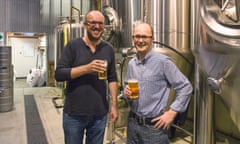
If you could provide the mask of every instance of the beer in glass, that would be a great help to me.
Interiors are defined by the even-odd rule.
[[[134,79],[130,79],[129,81],[128,79],[128,85],[131,91],[131,95],[130,98],[133,99],[137,99],[138,97],[139,90],[138,89],[138,80]]]
[[[98,79],[103,80],[107,79],[107,70],[105,71],[102,73],[98,72]],[[104,65],[106,68],[107,69],[107,60],[104,60]]]

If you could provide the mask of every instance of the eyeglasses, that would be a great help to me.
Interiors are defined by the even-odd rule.
[[[152,36],[140,35],[136,35],[131,37],[134,38],[132,39],[139,40],[141,39],[146,40],[152,38]]]
[[[102,27],[104,24],[103,22],[97,21],[85,21],[85,25],[86,24],[92,27],[97,25],[97,24]]]

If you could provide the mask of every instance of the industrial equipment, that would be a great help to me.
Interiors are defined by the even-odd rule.
[[[193,2],[192,9],[193,16],[192,25],[193,30],[192,49],[197,63],[195,87],[196,107],[195,115],[196,119],[195,126],[195,143],[198,144],[207,143],[211,144],[216,142],[215,133],[216,129],[221,129],[224,133],[228,133],[235,137],[239,138],[240,124],[240,112],[238,107],[240,99],[240,93],[239,89],[240,79],[239,75],[240,69],[240,29],[239,12],[240,4],[238,0],[198,0]],[[219,123],[224,123],[225,128],[221,127]],[[216,119],[215,124],[213,119]],[[227,129],[228,126],[231,130]],[[216,100],[219,100],[218,104]]]
[[[239,89],[240,79],[238,75],[240,70],[240,13],[240,4],[239,0],[162,0],[104,0],[91,0],[89,5],[98,5],[94,8],[100,8],[106,18],[104,38],[113,44],[116,54],[116,65],[118,76],[120,81],[119,85],[120,91],[118,99],[118,105],[120,113],[120,118],[114,126],[114,133],[124,142],[125,137],[128,113],[128,103],[122,97],[122,88],[128,60],[136,53],[132,44],[132,29],[135,21],[140,20],[150,23],[154,31],[154,50],[160,53],[167,55],[172,58],[181,71],[188,77],[193,84],[194,88],[194,96],[187,112],[187,118],[194,123],[190,131],[174,125],[179,129],[186,133],[193,138],[193,143],[198,144],[206,143],[207,144],[212,144],[216,143],[216,131],[224,133],[235,138],[240,139],[240,127],[239,122],[240,112],[237,106],[240,99],[240,93]],[[84,36],[82,21],[84,15],[80,15],[80,20],[68,18],[64,18],[55,29],[55,35],[56,39],[55,44],[55,63],[59,58],[64,46],[69,39],[69,32],[72,38]],[[172,91],[170,100],[174,98],[174,91]],[[226,129],[221,123],[223,122],[228,125]]]

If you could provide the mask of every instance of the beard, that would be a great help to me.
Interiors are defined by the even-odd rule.
[[[103,33],[104,32],[100,32],[102,31],[95,29],[90,30],[92,31],[87,31],[87,34],[90,41],[95,42],[99,41],[100,40]],[[99,35],[98,33],[99,37],[98,35],[97,37],[92,34],[94,31],[99,31]]]

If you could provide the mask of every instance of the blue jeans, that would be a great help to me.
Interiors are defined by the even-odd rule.
[[[63,113],[63,126],[64,132],[65,144],[82,144],[83,142],[84,132],[86,135],[86,144],[103,144],[104,135],[106,124],[107,119],[107,115],[101,116],[76,116],[68,115],[67,113]]]
[[[129,118],[128,120],[127,133],[127,144],[168,144],[170,143],[169,140],[167,132],[167,130],[161,129],[156,129],[152,127],[154,126],[146,125],[139,125],[133,118]]]

